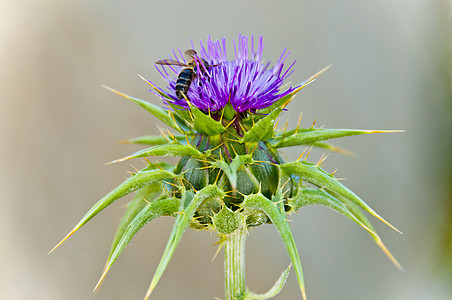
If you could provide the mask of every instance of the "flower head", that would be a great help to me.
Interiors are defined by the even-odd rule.
[[[150,82],[153,91],[175,110],[166,110],[145,101],[111,89],[116,93],[138,104],[171,128],[175,134],[168,130],[168,136],[162,130],[162,136],[145,136],[132,139],[128,142],[147,144],[151,146],[113,162],[143,157],[164,156],[180,157],[177,165],[147,161],[145,168],[132,172],[130,177],[96,203],[57,247],[101,211],[119,198],[136,191],[135,197],[129,203],[118,227],[99,285],[124,249],[143,226],[158,217],[173,216],[176,220],[168,242],[145,297],[148,300],[188,226],[196,230],[211,230],[219,233],[220,243],[225,247],[225,299],[270,299],[282,289],[288,275],[288,268],[269,292],[259,295],[249,292],[245,285],[244,260],[245,237],[249,228],[269,223],[275,226],[291,259],[303,300],[306,296],[301,263],[288,221],[287,216],[308,205],[323,205],[340,213],[365,229],[394,264],[401,268],[373,228],[363,211],[381,220],[393,229],[398,230],[385,220],[331,174],[321,168],[324,159],[315,164],[308,161],[308,154],[303,158],[304,151],[296,161],[285,162],[279,154],[281,148],[297,146],[316,147],[338,152],[343,151],[328,143],[329,139],[386,131],[315,128],[300,128],[300,122],[294,130],[277,130],[277,120],[291,100],[298,92],[317,78],[327,67],[293,88],[281,92],[283,81],[292,73],[293,62],[287,69],[283,66],[289,53],[285,49],[274,66],[262,62],[263,40],[259,37],[256,50],[253,37],[240,36],[236,44],[234,40],[235,60],[227,60],[225,39],[213,41],[209,38],[205,44],[201,41],[199,51],[187,50],[188,62],[179,49],[179,57],[173,50],[173,56],[156,62],[157,71],[168,81],[167,92]]]
[[[158,71],[168,83],[167,90],[163,92],[166,96],[164,100],[170,103],[184,108],[188,108],[187,99],[195,106],[201,110],[208,111],[217,111],[223,109],[229,101],[236,112],[255,111],[269,106],[282,97],[292,92],[295,88],[290,88],[285,91],[281,92],[284,80],[291,74],[295,61],[284,71],[284,63],[290,52],[285,49],[274,66],[270,68],[270,62],[264,63],[262,57],[264,43],[261,35],[255,48],[253,35],[250,42],[248,36],[240,35],[236,44],[234,39],[235,60],[228,60],[226,53],[226,39],[212,41],[209,37],[205,44],[200,40],[200,51],[196,54],[195,61],[197,67],[194,68],[195,75],[185,96],[180,99],[176,95],[176,83],[180,74],[184,67],[171,65],[164,66],[156,65]],[[174,50],[173,56],[169,58],[188,64],[179,48],[180,59]],[[158,97],[162,95],[152,90]],[[203,61],[207,62],[206,66]]]

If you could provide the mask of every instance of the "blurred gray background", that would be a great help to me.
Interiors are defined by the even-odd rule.
[[[135,238],[114,266],[99,293],[91,292],[100,275],[118,221],[127,201],[120,200],[91,221],[50,256],[46,253],[65,235],[95,202],[123,180],[131,166],[142,167],[140,161],[104,166],[106,162],[138,150],[138,146],[122,145],[116,141],[145,134],[158,134],[156,119],[134,104],[101,88],[101,83],[157,104],[161,101],[147,91],[148,87],[136,74],[164,84],[153,66],[154,61],[167,56],[172,48],[189,48],[191,39],[197,44],[200,39],[227,37],[229,43],[240,34],[264,35],[264,58],[276,60],[285,47],[292,51],[290,58],[298,60],[291,80],[295,85],[330,63],[335,66],[296,97],[285,114],[292,126],[297,122],[299,111],[303,111],[302,126],[309,126],[317,118],[317,125],[335,128],[404,129],[406,133],[373,135],[343,139],[335,144],[354,151],[356,158],[332,153],[324,166],[328,171],[339,168],[338,176],[347,178],[344,183],[405,234],[401,236],[376,220],[371,219],[388,247],[405,268],[403,273],[396,269],[362,229],[338,214],[321,207],[309,207],[293,217],[292,227],[302,260],[309,299],[451,299],[451,175],[452,65],[451,2],[437,0],[381,1],[337,0],[303,1],[179,1],[0,1],[0,162],[1,166],[0,181],[0,299],[142,299],[165,246],[173,221],[168,217],[152,222]],[[211,299],[223,297],[222,255],[210,262],[216,250],[214,234],[188,230],[153,295],[153,299]],[[247,283],[254,292],[265,292],[290,262],[274,227],[265,225],[251,231],[247,251]],[[274,299],[300,299],[300,293],[293,273],[284,290]],[[286,152],[288,160],[297,158],[301,149]]]

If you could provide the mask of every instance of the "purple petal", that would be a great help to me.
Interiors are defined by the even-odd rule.
[[[217,65],[213,67],[206,67],[201,61],[197,61],[197,74],[190,86],[187,96],[198,109],[215,111],[220,110],[229,102],[237,112],[252,111],[270,106],[277,100],[295,90],[291,88],[283,92],[280,91],[285,79],[291,75],[295,61],[284,71],[284,63],[291,51],[284,49],[276,64],[270,69],[270,62],[262,63],[262,56],[264,44],[262,36],[259,36],[256,50],[254,43],[254,35],[250,40],[247,36],[239,35],[238,40],[233,40],[235,60],[227,60],[226,49],[226,39],[212,41],[210,35],[206,42],[200,41],[200,50],[198,54],[199,58],[207,61],[209,65]],[[168,92],[164,92],[173,100],[163,99],[186,109],[187,105],[185,99],[177,99],[175,90],[177,78],[182,67],[176,66],[156,66],[158,71],[168,84]],[[166,67],[174,72],[174,77],[168,74]],[[182,60],[186,63],[180,49],[178,49]],[[178,54],[173,50],[174,57],[178,60]]]

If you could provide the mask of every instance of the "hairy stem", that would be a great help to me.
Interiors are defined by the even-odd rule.
[[[239,300],[244,298],[246,293],[245,274],[245,253],[246,231],[242,229],[238,229],[230,234],[225,235],[224,251],[225,255],[224,260],[225,282],[225,300]]]

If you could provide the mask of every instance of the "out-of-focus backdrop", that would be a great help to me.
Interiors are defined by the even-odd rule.
[[[330,63],[334,66],[299,95],[285,114],[291,125],[296,124],[299,112],[303,111],[302,126],[309,126],[315,120],[326,127],[376,129],[405,129],[405,133],[371,135],[344,139],[335,143],[355,152],[355,157],[331,154],[324,168],[348,179],[343,182],[405,234],[399,235],[376,220],[372,220],[387,245],[406,270],[401,273],[394,267],[362,229],[338,214],[321,207],[309,207],[293,217],[292,227],[302,260],[309,299],[451,299],[451,247],[452,49],[451,4],[448,0],[374,1],[345,0],[297,1],[183,1],[179,0],[161,1],[0,1],[0,237],[0,299],[142,299],[165,246],[173,220],[166,218],[152,222],[132,242],[114,266],[99,293],[90,293],[101,273],[112,237],[126,201],[120,200],[91,221],[51,255],[46,254],[98,199],[123,180],[131,166],[142,167],[140,161],[104,166],[106,162],[138,150],[138,146],[122,145],[116,141],[145,134],[158,134],[159,122],[141,108],[99,87],[103,84],[160,105],[137,74],[163,84],[152,63],[170,54],[172,48],[190,49],[190,40],[227,37],[229,42],[240,34],[265,36],[264,57],[269,60],[276,60],[284,48],[292,50],[290,58],[298,60],[291,80],[295,85]],[[213,261],[215,235],[188,230],[153,295],[153,299],[210,299],[223,297],[222,256]],[[247,282],[252,291],[265,292],[290,262],[274,227],[265,225],[251,231],[247,251]],[[301,296],[293,273],[285,288],[275,299],[297,299]],[[296,159],[301,149],[286,152],[288,159]]]

